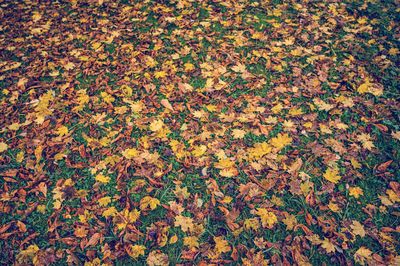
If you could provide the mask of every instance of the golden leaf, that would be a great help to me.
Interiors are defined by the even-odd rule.
[[[276,215],[272,212],[271,212],[264,208],[257,208],[256,214],[261,218],[261,222],[263,227],[267,227],[270,228],[276,224],[278,220],[277,219]]]
[[[149,196],[145,196],[145,197],[141,199],[140,204],[140,209],[142,210],[146,210],[144,209],[151,208],[149,209],[154,210],[159,204],[160,206],[160,201],[156,198],[151,197]]]
[[[324,174],[323,177],[327,180],[335,184],[341,179],[341,176],[338,175],[339,172],[338,169],[330,168],[328,168]]]

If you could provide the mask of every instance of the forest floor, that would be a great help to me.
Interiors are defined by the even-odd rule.
[[[166,1],[72,1],[2,1],[0,5],[0,233],[0,265],[219,265],[224,264],[235,265],[345,265],[400,265],[400,209],[400,82],[399,40],[400,36],[400,1],[280,1],[217,0],[211,1],[176,0]]]

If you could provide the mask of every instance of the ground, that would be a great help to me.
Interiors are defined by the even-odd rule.
[[[399,265],[400,140],[399,81],[400,4],[397,0],[341,1],[222,0],[106,1],[0,1],[0,111],[0,265],[270,265]]]

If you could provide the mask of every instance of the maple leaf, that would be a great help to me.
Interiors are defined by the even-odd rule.
[[[363,134],[358,135],[357,140],[361,142],[363,146],[363,148],[370,150],[371,150],[376,146],[373,143],[369,134],[361,133]]]
[[[325,172],[323,176],[325,179],[335,184],[339,183],[338,182],[341,178],[342,177],[338,175],[339,173],[338,169],[332,168],[328,168]]]
[[[180,226],[183,232],[187,232],[193,229],[194,225],[193,223],[193,219],[191,217],[187,217],[180,215],[179,215],[175,217],[175,224],[174,222],[175,227],[176,227]]]
[[[131,211],[127,210],[129,209],[125,209],[119,213],[115,216],[113,220],[119,230],[121,230],[125,229],[128,225],[128,224],[132,224],[137,221],[137,220],[140,216],[141,212],[135,209]]]
[[[25,264],[27,262],[32,263],[35,261],[37,261],[37,255],[39,250],[40,250],[38,246],[35,244],[29,246],[25,249],[20,251],[18,255],[17,253],[16,260],[17,262],[21,264]]]
[[[361,188],[357,187],[350,187],[349,190],[349,195],[355,197],[357,199],[361,196],[363,195],[363,190]]]
[[[335,252],[335,248],[334,244],[329,240],[330,239],[324,238],[321,243],[321,247],[325,249],[327,253],[333,253]]]
[[[365,265],[365,262],[370,260],[372,255],[372,251],[367,248],[363,246],[362,246],[355,252],[354,256],[354,260],[361,265]]]
[[[67,135],[69,131],[68,128],[69,127],[63,126],[59,126],[61,127],[57,128],[56,133],[57,134],[61,137]]]
[[[118,211],[117,210],[113,205],[112,207],[110,207],[104,211],[103,210],[102,216],[106,218],[115,216]]]
[[[134,259],[138,258],[139,256],[143,256],[145,253],[146,247],[142,245],[130,245],[127,249],[127,251],[128,255]]]
[[[145,196],[145,197],[141,199],[140,204],[140,209],[142,210],[146,210],[144,209],[151,208],[149,209],[154,210],[159,204],[160,206],[160,201],[157,199],[149,196]]]
[[[164,125],[164,122],[161,120],[154,120],[150,125],[150,127],[149,127],[151,131],[156,132],[161,130]]]
[[[201,157],[207,150],[207,146],[203,145],[198,145],[200,146],[195,146],[194,150],[191,152],[193,156],[197,157]]]
[[[98,201],[99,205],[103,207],[108,205],[111,201],[111,198],[107,196],[105,197],[103,197],[99,199],[98,199],[97,203]]]
[[[366,234],[364,228],[364,226],[359,222],[355,220],[353,220],[352,225],[350,225],[351,228],[354,235],[358,235],[362,237],[364,237]]]
[[[279,133],[276,137],[271,139],[270,141],[271,145],[278,149],[279,150],[292,143],[292,139],[287,133],[283,134]]]
[[[95,180],[101,183],[105,184],[109,183],[110,179],[111,178],[102,174],[98,174],[97,176],[96,174]]]
[[[157,71],[154,73],[154,77],[157,79],[166,77],[167,73],[164,71]]]
[[[234,72],[238,72],[243,73],[246,71],[246,66],[244,64],[240,64],[240,63],[236,65],[231,68]]]
[[[81,226],[79,226],[75,229],[74,234],[74,235],[78,237],[79,238],[83,238],[87,236],[88,235],[88,231],[85,227]]]
[[[244,221],[243,225],[245,229],[252,229],[256,231],[260,226],[258,218],[249,218]]]
[[[220,254],[225,253],[231,251],[231,248],[227,240],[225,240],[223,236],[216,237],[214,236],[215,247],[214,249],[217,254]]]
[[[8,149],[8,145],[6,143],[2,142],[0,142],[0,153],[6,151]]]
[[[160,251],[161,250],[154,250],[150,252],[146,260],[148,266],[162,266],[169,265],[169,263],[168,256]]]
[[[287,217],[282,220],[282,222],[287,226],[285,227],[289,230],[293,230],[294,226],[298,223],[297,222],[296,216],[290,214],[286,216]]]
[[[137,149],[133,148],[127,148],[129,149],[125,149],[122,153],[122,154],[125,158],[130,159],[137,157],[139,155],[139,151]]]
[[[184,66],[186,72],[189,72],[195,69],[195,66],[191,63],[187,62],[189,63],[185,63]]]
[[[232,129],[232,134],[233,138],[237,139],[241,139],[244,138],[244,137],[246,133],[246,131],[244,130],[238,129],[234,129],[233,131]]]
[[[131,97],[133,93],[133,89],[130,87],[126,85],[122,85],[120,88],[120,89],[125,97]]]
[[[259,216],[260,216],[262,225],[264,227],[272,228],[277,222],[278,221],[276,215],[272,212],[271,212],[264,208],[257,208],[256,214]]]
[[[396,131],[395,133],[394,130],[391,134],[391,136],[395,139],[400,141],[400,131]]]
[[[183,239],[183,243],[184,245],[189,247],[190,248],[198,248],[199,246],[198,237],[194,236],[190,236],[188,237],[184,237]]]
[[[231,168],[227,168],[223,169],[219,172],[220,175],[224,177],[233,177],[238,175],[239,173],[237,169],[238,168],[232,167]]]

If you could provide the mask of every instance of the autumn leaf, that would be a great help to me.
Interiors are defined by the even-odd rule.
[[[369,261],[371,259],[372,251],[371,251],[367,248],[365,246],[362,246],[355,252],[354,256],[354,260],[361,265],[365,265],[365,263]]]
[[[184,237],[183,240],[183,244],[188,247],[191,248],[197,248],[199,247],[198,238],[194,236],[190,236],[188,237]]]
[[[179,215],[175,217],[175,224],[174,222],[175,227],[181,227],[181,228],[183,232],[187,232],[193,230],[194,224],[193,225],[193,220],[192,218],[180,215]]]
[[[99,174],[95,176],[95,180],[98,182],[103,183],[101,184],[105,184],[109,183],[110,179],[111,178],[102,174]]]
[[[158,206],[160,205],[160,201],[158,199],[148,196],[146,196],[142,198],[140,202],[140,209],[143,210],[147,210],[145,209],[150,208],[152,210],[153,210]]]
[[[246,131],[239,129],[234,129],[232,132],[232,134],[233,138],[237,139],[241,139],[244,138],[244,137],[246,133]]]
[[[352,230],[353,234],[358,235],[362,237],[364,237],[366,235],[363,225],[359,222],[355,220],[354,219],[351,226],[350,224],[350,226]]]
[[[163,121],[161,120],[157,120],[153,121],[150,125],[150,130],[154,132],[161,130],[164,125]]]
[[[0,153],[6,151],[8,149],[8,145],[6,143],[2,142],[0,142]]]
[[[146,260],[148,266],[162,266],[169,265],[169,263],[168,256],[160,251],[158,250],[154,250],[150,252]]]
[[[270,142],[272,146],[280,150],[281,149],[288,145],[292,143],[292,138],[287,134],[286,133],[284,134],[279,133],[276,137],[271,139]]]
[[[162,99],[161,102],[162,105],[169,110],[174,111],[173,107],[172,106],[168,100],[169,99]]]
[[[137,149],[133,148],[127,148],[129,149],[125,149],[122,153],[122,154],[125,158],[130,159],[137,157],[139,155],[139,151]]]
[[[355,197],[357,199],[361,196],[363,195],[363,190],[361,188],[357,187],[350,187],[349,190],[349,195]]]
[[[223,239],[225,238],[221,236],[219,237],[215,237],[213,238],[215,243],[215,247],[214,249],[217,254],[220,254],[225,253],[231,251],[231,248],[227,240]]]
[[[134,259],[136,259],[140,256],[143,256],[145,253],[146,247],[142,245],[130,245],[127,249],[127,251],[128,255]]]
[[[261,222],[263,227],[265,227],[272,228],[277,222],[278,221],[276,215],[272,212],[271,212],[264,208],[257,208],[256,214],[261,218]]]
[[[56,134],[60,135],[58,136],[61,137],[67,135],[69,131],[67,127],[66,126],[62,126],[58,128],[57,127]]]
[[[329,181],[335,184],[338,183],[341,178],[341,176],[339,176],[339,171],[336,169],[332,168],[328,168],[323,175],[324,178]]]
[[[325,238],[324,239],[321,244],[321,247],[324,248],[327,253],[334,253],[336,249],[335,250],[335,246],[329,239]]]

